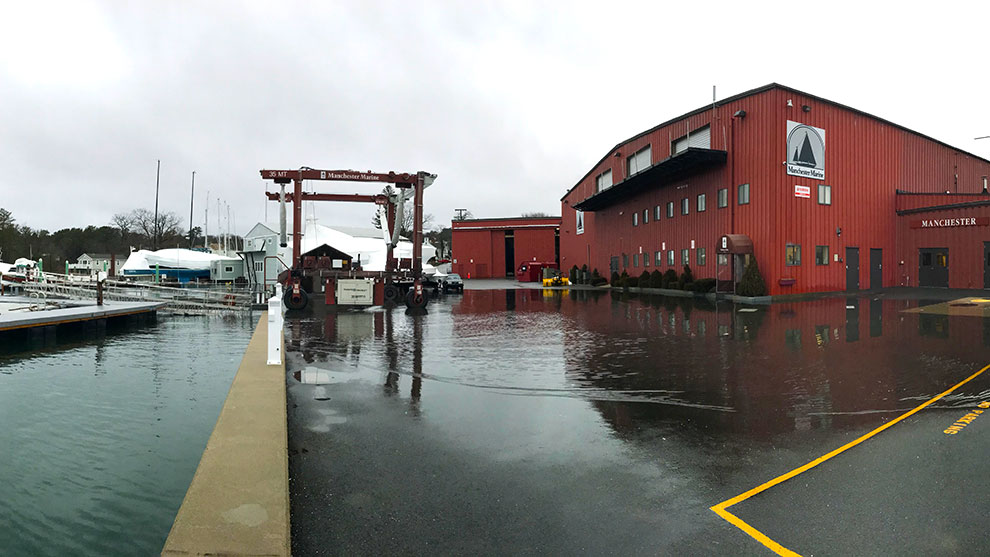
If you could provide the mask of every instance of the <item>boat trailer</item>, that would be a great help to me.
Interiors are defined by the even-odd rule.
[[[435,181],[436,175],[421,171],[414,173],[379,173],[348,170],[320,170],[303,167],[297,170],[260,170],[263,180],[272,180],[281,187],[281,192],[266,192],[267,200],[280,202],[280,245],[286,248],[286,202],[292,203],[292,266],[278,275],[278,280],[284,287],[284,302],[287,309],[304,309],[318,284],[323,287],[327,305],[393,305],[403,297],[409,309],[424,309],[429,301],[424,289],[422,271],[423,219],[423,192]],[[386,263],[384,272],[364,271],[357,262],[316,255],[302,256],[302,201],[327,201],[375,203],[386,217],[382,221],[383,237],[387,250]],[[392,195],[381,193],[371,195],[303,192],[303,180],[340,181],[395,185],[396,193]],[[412,261],[394,258],[393,251],[398,242],[404,204],[410,193],[413,200]],[[286,186],[292,183],[292,192],[286,192]]]

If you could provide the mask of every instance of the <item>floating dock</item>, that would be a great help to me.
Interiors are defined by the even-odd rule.
[[[16,330],[51,327],[67,324],[118,318],[132,315],[153,314],[166,304],[158,302],[135,302],[107,301],[102,305],[97,305],[95,301],[48,301],[43,299],[22,297],[5,297],[0,298],[0,333]]]

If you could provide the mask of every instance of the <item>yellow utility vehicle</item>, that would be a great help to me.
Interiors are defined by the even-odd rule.
[[[558,269],[545,267],[543,268],[542,287],[548,287],[565,286],[569,285],[569,278],[561,276],[561,271]]]

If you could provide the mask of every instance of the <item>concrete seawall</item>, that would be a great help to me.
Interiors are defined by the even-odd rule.
[[[188,555],[220,555],[265,556],[290,554],[290,527],[287,450],[285,365],[267,366],[267,313],[263,313],[245,353],[201,460],[161,553],[165,556]]]

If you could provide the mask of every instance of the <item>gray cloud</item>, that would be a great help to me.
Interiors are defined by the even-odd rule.
[[[440,177],[427,193],[426,208],[440,223],[464,206],[478,216],[507,216],[535,210],[558,213],[560,196],[614,143],[709,101],[713,82],[724,97],[774,80],[868,111],[984,156],[990,155],[990,140],[974,143],[973,136],[990,134],[990,118],[982,100],[990,80],[977,66],[983,50],[977,14],[961,18],[947,9],[912,20],[911,13],[859,10],[856,17],[833,3],[810,19],[728,3],[707,7],[705,13],[653,3],[355,2],[331,3],[66,3],[66,9],[23,6],[14,15],[24,29],[0,41],[0,205],[12,211],[20,223],[47,229],[107,223],[114,212],[154,206],[155,160],[162,159],[162,208],[188,218],[190,172],[197,171],[196,225],[201,225],[206,192],[231,204],[241,233],[266,214],[259,169],[308,167],[435,172]],[[320,221],[362,226],[371,219],[372,207],[316,204]],[[369,191],[360,184],[309,184],[323,191]],[[796,53],[807,53],[811,65],[796,64]]]

